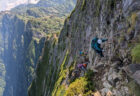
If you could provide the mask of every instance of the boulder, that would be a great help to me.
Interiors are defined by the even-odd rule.
[[[102,96],[111,96],[112,94],[112,92],[107,88],[103,88],[101,91]]]
[[[138,71],[137,71],[133,74],[132,78],[140,85],[140,70]]]
[[[109,81],[105,81],[103,84],[104,87],[107,88],[111,88],[112,86],[107,82]]]
[[[128,65],[128,66],[124,68],[124,70],[128,76],[129,75],[131,78],[132,76],[136,71],[140,70],[140,64],[132,64]]]
[[[133,75],[131,74],[133,74],[137,71],[140,70],[140,64],[131,64],[125,69],[126,73]]]
[[[131,64],[125,68],[125,71],[127,74],[129,76],[133,79],[140,85],[140,64]]]

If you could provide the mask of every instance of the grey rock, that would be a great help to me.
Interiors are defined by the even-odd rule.
[[[122,96],[120,92],[121,91],[119,91],[115,89],[113,89],[112,94],[113,92],[113,96],[116,96],[117,93],[117,96]]]
[[[105,76],[102,78],[102,82],[106,81],[106,77]]]
[[[138,71],[137,71],[133,74],[132,78],[140,85],[140,70]]]
[[[102,96],[106,96],[106,95],[110,90],[107,88],[103,88],[101,91]]]
[[[105,81],[103,84],[104,87],[107,88],[111,88],[113,86],[110,85],[108,81]]]
[[[118,83],[117,81],[116,86],[116,88],[119,90],[121,86],[119,81]]]
[[[111,67],[115,67],[122,62],[118,61],[117,61],[115,62],[112,64],[111,63]]]
[[[140,64],[131,64],[125,68],[125,70],[128,76],[129,76],[133,79],[140,85]]]
[[[132,75],[133,74],[137,71],[140,70],[140,64],[130,64],[129,66],[125,68],[125,70],[128,75]]]
[[[98,69],[104,67],[104,63],[100,62],[96,65],[96,69]]]

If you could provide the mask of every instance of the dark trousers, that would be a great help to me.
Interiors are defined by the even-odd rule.
[[[104,56],[102,51],[95,50],[101,57],[105,57]]]

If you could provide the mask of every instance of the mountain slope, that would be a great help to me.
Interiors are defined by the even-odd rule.
[[[1,95],[2,94],[4,89],[4,95],[2,96],[27,96],[27,91],[30,84],[34,76],[36,69],[36,65],[40,56],[41,56],[45,41],[53,37],[57,38],[63,25],[65,16],[69,13],[67,10],[71,10],[66,8],[65,7],[69,5],[62,6],[64,5],[58,5],[61,9],[64,8],[66,9],[61,10],[62,14],[59,13],[60,10],[57,6],[52,5],[51,7],[47,6],[39,5],[41,1],[37,4],[34,5],[32,4],[27,5],[29,6],[21,5],[15,8],[8,12],[5,12],[2,17],[2,25],[0,33],[3,38],[1,39],[0,37],[0,41],[3,41],[2,43],[0,42],[0,45],[4,45],[2,47],[3,51],[2,58],[0,55],[0,60],[1,58],[5,67],[0,67],[4,70],[3,73],[0,71],[4,79],[2,79],[6,81],[6,85],[5,87],[5,82],[0,82],[0,84],[3,88],[2,93],[0,88]],[[67,1],[63,1],[60,3],[64,3]],[[44,2],[48,2],[48,4],[49,4],[48,0]],[[5,71],[6,69],[6,73],[5,75]],[[49,9],[51,8],[52,10]],[[59,10],[56,9],[58,8]],[[47,13],[50,12],[52,13]]]
[[[17,13],[21,15],[26,15],[38,17],[42,17],[48,15],[64,16],[71,12],[71,11],[74,7],[76,2],[76,0],[41,0],[36,4],[32,4],[24,5],[26,4],[20,5],[16,7],[11,10],[12,12],[17,14]]]
[[[38,0],[21,0],[23,1],[19,0],[5,0],[3,1],[1,0],[0,3],[1,8],[0,11],[4,11],[9,10],[21,4],[24,4],[28,2],[29,1],[29,3],[34,4],[35,4],[39,1]]]
[[[130,71],[134,72],[132,73],[138,72],[139,65],[135,65],[134,63],[139,63],[139,47],[139,38],[140,34],[139,32],[140,28],[138,27],[140,23],[140,9],[139,4],[140,4],[139,0],[81,0],[77,0],[77,4],[75,9],[73,10],[71,15],[65,20],[65,23],[58,40],[59,43],[55,42],[55,47],[53,43],[51,43],[55,41],[47,41],[44,49],[44,53],[41,59],[38,64],[35,78],[29,88],[29,93],[28,91],[29,96],[41,96],[39,95],[48,96],[91,96],[95,95],[108,96],[129,96],[133,95],[138,96],[140,95],[140,90],[139,82],[139,75],[135,74],[133,75]],[[88,55],[86,59],[89,59],[90,63],[88,66],[88,70],[85,76],[82,77],[76,76],[75,72],[77,64],[82,63],[80,62],[85,62],[85,58],[79,55],[79,50],[88,51]],[[104,49],[104,58],[102,58],[91,49],[91,41],[96,35],[100,38],[107,38],[109,41],[102,45]],[[134,67],[138,67],[137,69]]]

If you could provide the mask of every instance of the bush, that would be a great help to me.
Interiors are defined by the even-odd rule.
[[[82,96],[84,94],[85,88],[87,84],[86,78],[84,77],[82,77],[76,80],[76,81],[71,83],[69,87],[66,91],[66,92],[65,96],[73,96],[81,94]]]
[[[88,70],[85,76],[83,77],[79,77],[81,78],[77,79],[73,82],[72,82],[66,91],[66,94],[63,96],[75,96],[76,94],[76,96],[80,94],[83,96],[90,96],[88,95],[93,93],[94,90],[95,92],[95,84],[93,82],[93,77],[94,75],[92,70]]]
[[[131,81],[128,83],[129,91],[131,95],[132,96],[140,96],[140,86],[136,83],[134,82],[136,81],[131,80],[133,81]]]
[[[85,77],[87,78],[87,82],[88,82],[86,86],[86,90],[87,92],[91,90],[94,91],[95,91],[95,84],[93,80],[93,78],[94,74],[92,70],[89,69],[86,74]]]

